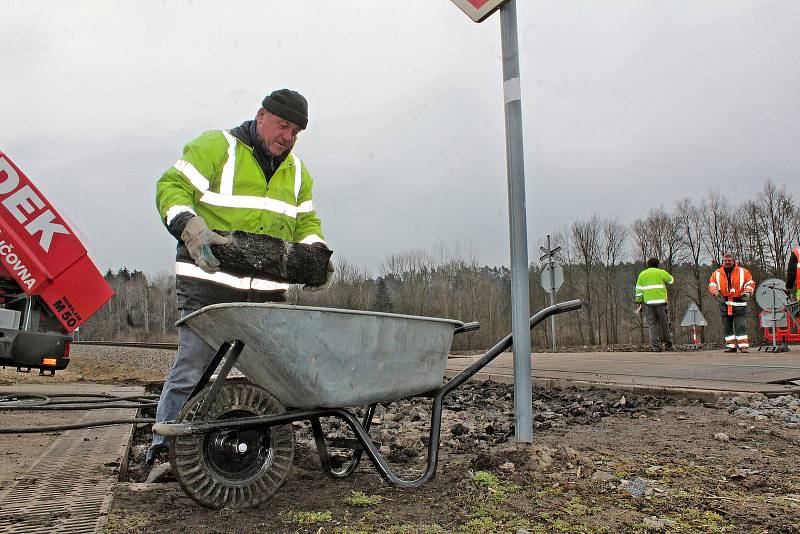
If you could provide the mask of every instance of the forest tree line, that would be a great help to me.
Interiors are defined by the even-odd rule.
[[[789,251],[800,242],[800,205],[785,187],[768,180],[753,199],[731,199],[714,190],[699,200],[684,198],[670,207],[653,208],[644,216],[627,224],[614,217],[594,215],[552,232],[551,243],[562,248],[556,260],[563,266],[565,280],[557,295],[558,302],[580,297],[584,309],[556,317],[556,338],[559,347],[588,347],[644,344],[648,332],[633,303],[635,281],[647,258],[654,255],[675,278],[669,297],[672,326],[677,344],[687,342],[689,332],[678,325],[689,304],[695,302],[710,324],[700,334],[710,343],[720,343],[722,334],[718,306],[707,292],[708,279],[726,251],[734,254],[738,262],[749,269],[757,283],[772,277],[784,279]],[[504,266],[480,266],[476,250],[443,246],[431,251],[413,250],[387,255],[377,276],[341,258],[328,291],[306,292],[294,285],[289,293],[288,303],[450,318],[481,323],[480,331],[456,337],[453,350],[483,350],[511,331],[510,270]],[[163,274],[150,277],[140,271],[125,268],[105,275],[116,296],[80,329],[79,339],[175,341],[177,314],[174,291],[174,276]],[[533,261],[529,270],[531,311],[548,306],[550,298],[540,285],[541,262]],[[541,351],[551,346],[550,329],[541,326],[531,333],[534,350]],[[757,327],[757,304],[748,305],[748,328],[755,343],[764,338]]]

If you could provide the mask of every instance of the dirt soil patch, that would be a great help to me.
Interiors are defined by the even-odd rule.
[[[348,480],[332,480],[319,471],[308,429],[298,424],[295,472],[273,498],[257,508],[241,511],[205,509],[190,499],[176,483],[142,484],[147,471],[141,463],[149,435],[146,428],[138,429],[129,467],[130,481],[119,484],[105,532],[379,533],[672,532],[800,532],[800,474],[796,468],[800,431],[776,417],[735,415],[729,404],[710,404],[684,399],[616,393],[597,389],[536,391],[534,399],[536,429],[533,444],[514,443],[512,387],[490,383],[469,383],[453,394],[445,411],[439,467],[435,479],[418,489],[402,490],[386,485],[366,460]],[[394,468],[406,477],[418,476],[423,469],[430,400],[418,399],[395,402],[377,413],[373,435]],[[329,435],[343,435],[343,428],[328,424]]]
[[[536,391],[534,398],[534,444],[514,443],[512,387],[494,383],[468,383],[449,397],[443,421],[441,456],[436,477],[420,489],[400,490],[387,485],[365,461],[348,480],[331,480],[319,470],[308,428],[297,424],[297,443],[294,472],[273,499],[254,509],[241,511],[205,509],[191,500],[175,482],[147,484],[143,455],[150,437],[147,425],[137,429],[129,463],[129,479],[118,484],[105,532],[367,533],[684,532],[800,532],[800,474],[798,467],[800,398],[786,396],[782,401],[744,398],[712,404],[678,398],[624,394],[598,389]],[[0,369],[0,385],[65,382],[161,383],[175,353],[167,351],[86,348],[66,371],[51,379]],[[430,400],[416,399],[394,403],[377,412],[373,434],[393,468],[407,478],[418,476],[423,468]],[[9,482],[58,436],[53,435],[7,436],[0,441],[0,487]],[[53,414],[3,414],[5,425],[53,423]],[[343,429],[329,421],[326,430],[330,435],[343,435]],[[58,422],[77,415],[58,413]]]

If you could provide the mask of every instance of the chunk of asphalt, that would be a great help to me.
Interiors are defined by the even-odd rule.
[[[224,245],[211,245],[212,252],[219,261],[222,270],[235,275],[262,278],[285,283],[305,284],[315,286],[324,284],[327,277],[326,267],[333,252],[323,246],[289,242],[267,235],[235,231],[231,232],[219,231],[220,235],[232,236],[231,242]]]

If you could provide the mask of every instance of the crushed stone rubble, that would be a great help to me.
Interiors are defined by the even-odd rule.
[[[442,425],[441,446],[444,451],[463,452],[482,451],[482,460],[494,464],[496,455],[489,450],[513,443],[514,425],[513,386],[492,382],[468,382],[450,394],[446,400]],[[666,396],[623,393],[599,389],[533,390],[533,423],[535,432],[564,432],[568,426],[590,424],[615,414],[627,415],[632,418],[647,417],[649,411],[668,405],[683,404],[707,404],[702,401]],[[432,400],[420,397],[379,405],[373,418],[372,439],[381,444],[381,451],[391,463],[414,465],[422,460],[427,448]],[[764,425],[776,423],[786,428],[800,428],[800,397],[793,395],[770,397],[749,394],[719,398],[714,406],[725,410],[742,419],[743,424]],[[174,350],[146,350],[123,347],[104,347],[102,355],[103,359],[127,364],[165,376],[174,362]],[[319,463],[308,423],[297,423],[296,465],[309,468]],[[324,426],[330,438],[351,438],[349,430],[336,419],[327,419]],[[140,443],[149,442],[149,429],[141,428],[136,432],[145,435]],[[131,459],[133,464],[143,463],[143,453],[140,460],[136,450]],[[148,392],[159,393],[161,382],[152,384]],[[727,435],[714,436],[718,442],[725,443]],[[80,350],[98,351],[97,347],[80,347]],[[494,468],[507,462],[503,458]],[[598,471],[597,478],[603,479],[604,474]],[[138,471],[136,465],[130,465],[134,472]],[[142,474],[148,472],[142,464]]]
[[[758,422],[767,422],[777,423],[787,428],[800,428],[800,395],[785,395],[774,397],[767,397],[763,395],[757,394],[755,395],[743,395],[732,397],[723,397],[718,400],[718,404],[724,407],[731,413],[736,416]]]
[[[520,460],[515,455],[514,426],[513,385],[490,382],[468,382],[450,394],[446,399],[441,432],[441,448],[445,452],[477,454],[474,467],[478,469],[493,467],[511,471]],[[679,403],[702,403],[667,396],[634,394],[592,389],[586,390],[569,389],[565,390],[534,391],[533,402],[535,431],[564,432],[571,425],[593,424],[605,417],[619,415],[634,418],[649,417],[653,410]],[[378,406],[372,421],[371,438],[380,444],[380,451],[392,464],[416,467],[426,454],[429,434],[432,399],[416,397]],[[295,466],[302,470],[318,470],[319,462],[309,422],[296,423]],[[143,482],[149,469],[144,464],[144,453],[150,440],[149,428],[136,428],[135,445],[129,458],[129,473],[132,481]],[[322,425],[329,439],[352,438],[349,428],[337,419],[324,419]],[[569,451],[553,451],[543,448],[526,461],[541,465],[549,465],[562,456],[569,456]],[[335,465],[347,460],[344,450],[331,449],[331,460]],[[157,393],[161,384],[152,384],[148,392]],[[362,409],[356,409],[357,416],[361,417]]]
[[[513,386],[492,382],[469,382],[447,396],[442,424],[441,446],[445,451],[466,452],[486,451],[498,445],[512,443],[515,431],[514,424]],[[680,401],[667,396],[633,394],[591,389],[593,390],[566,390],[534,391],[533,404],[534,431],[564,431],[568,426],[591,424],[611,415],[620,414],[635,418],[646,417],[648,412]],[[403,464],[419,461],[427,451],[432,400],[424,398],[410,398],[379,406],[374,417],[371,433],[373,440],[381,444],[381,450],[390,462]],[[313,458],[313,439],[308,424],[303,424],[297,434],[298,447],[310,449]],[[328,438],[345,438],[349,432],[345,424],[331,419],[328,423]]]

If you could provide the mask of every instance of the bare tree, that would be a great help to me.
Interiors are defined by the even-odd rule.
[[[587,220],[575,222],[571,228],[574,255],[581,271],[582,277],[582,295],[585,313],[587,317],[588,337],[589,345],[596,342],[594,323],[595,319],[592,314],[593,310],[593,296],[595,269],[599,259],[600,247],[600,223],[598,217],[595,215]]]
[[[720,265],[722,261],[722,256],[730,247],[730,227],[732,223],[731,208],[729,202],[717,191],[711,191],[703,202],[701,208],[703,224],[703,245],[712,265]]]
[[[707,293],[707,285],[704,274],[704,265],[706,258],[703,252],[704,230],[703,218],[700,209],[688,198],[684,198],[676,204],[676,216],[680,223],[681,229],[681,236],[689,263],[691,278],[691,289],[688,293],[689,297],[698,307],[702,314],[703,306],[703,300]],[[703,329],[701,330],[701,339],[704,335]]]
[[[753,200],[746,200],[736,208],[737,216],[730,222],[730,250],[742,265],[746,265],[759,276],[763,275],[767,261],[767,233],[764,222],[766,218],[763,207]]]
[[[638,259],[644,262],[649,257],[656,257],[660,259],[666,270],[671,271],[675,265],[684,260],[684,246],[681,234],[681,222],[679,217],[671,215],[663,209],[659,208],[650,211],[646,218],[634,221],[632,228],[636,252],[639,254]]]
[[[768,271],[769,275],[782,277],[785,272],[788,254],[791,250],[793,238],[797,230],[792,227],[797,225],[796,215],[797,207],[791,194],[786,191],[785,186],[778,187],[773,181],[767,180],[757,198],[761,208],[759,215],[761,216],[761,230],[765,232],[764,240],[766,245],[767,253],[764,264],[768,263],[774,268]]]
[[[604,323],[607,342],[618,343],[617,317],[618,313],[618,274],[617,269],[618,265],[623,259],[624,247],[627,236],[627,229],[615,218],[602,219],[602,248],[604,303]]]

